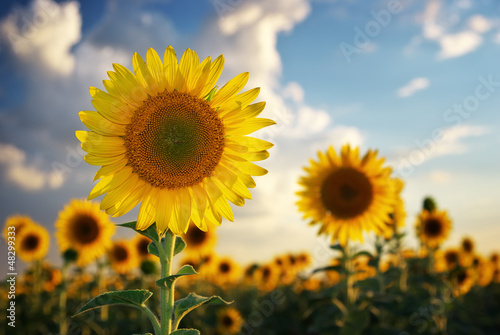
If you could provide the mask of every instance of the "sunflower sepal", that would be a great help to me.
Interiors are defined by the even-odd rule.
[[[174,256],[178,254],[183,251],[186,247],[186,243],[185,242],[182,238],[182,237],[177,235],[175,241],[174,252]]]
[[[171,333],[169,334],[171,335],[199,335],[201,334],[199,330],[193,329],[179,329]]]
[[[165,287],[170,288],[176,280],[183,276],[194,275],[198,274],[198,272],[190,265],[185,265],[180,269],[179,269],[177,273],[160,279],[155,282],[158,287]]]
[[[156,228],[156,223],[154,223],[144,230],[140,230],[136,229],[136,227],[137,221],[133,221],[125,223],[121,224],[118,224],[118,226],[124,227],[132,229],[138,233],[149,238],[153,241],[158,242],[160,241]]]
[[[176,301],[174,305],[174,324],[178,325],[182,318],[186,315],[191,311],[202,305],[207,304],[224,304],[228,305],[232,303],[225,300],[218,296],[214,296],[208,297],[201,296],[195,293],[190,293],[187,297]]]
[[[158,249],[155,243],[153,242],[151,242],[148,246],[148,253],[155,256],[160,257]]]

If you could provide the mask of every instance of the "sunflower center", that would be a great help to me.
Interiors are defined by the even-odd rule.
[[[351,168],[340,168],[329,175],[325,180],[321,188],[321,200],[326,209],[334,216],[343,219],[347,219],[355,217],[363,213],[371,204],[373,197],[373,189],[369,179],[363,173]]]
[[[192,227],[187,234],[187,239],[189,243],[188,244],[192,246],[198,246],[202,244],[206,239],[207,233],[202,231],[201,230],[194,227]]]
[[[442,225],[440,221],[436,219],[431,218],[431,219],[426,220],[424,227],[424,234],[427,236],[431,237],[435,237],[440,236],[440,235],[442,231]]]
[[[149,255],[148,248],[150,241],[146,239],[141,239],[138,244],[137,248],[139,253],[141,256],[145,256]]]
[[[473,245],[471,241],[469,240],[464,240],[462,244],[462,246],[465,252],[467,253],[471,253],[473,249]]]
[[[457,276],[457,280],[458,284],[462,284],[467,278],[468,277],[466,271],[463,271],[463,270],[459,272]]]
[[[30,234],[23,239],[22,244],[22,249],[27,251],[31,251],[36,250],[40,243],[40,240],[38,236]]]
[[[230,270],[230,266],[229,264],[224,262],[220,264],[219,269],[221,273],[228,273]]]
[[[224,148],[224,127],[216,112],[206,101],[190,95],[175,91],[161,93],[148,99],[135,113],[126,129],[125,142],[127,157],[130,165],[140,178],[155,187],[173,189],[187,187],[198,184],[206,177],[210,176],[220,161]]]
[[[118,262],[122,262],[128,259],[128,252],[124,247],[120,246],[115,246],[113,250],[113,255],[114,259]]]
[[[457,263],[458,261],[458,254],[455,252],[447,252],[445,255],[445,259],[447,264],[449,265],[453,265]]]
[[[224,315],[222,319],[222,324],[226,327],[230,327],[234,324],[234,320],[228,315]]]
[[[79,214],[73,218],[72,227],[73,236],[75,240],[82,244],[87,244],[91,243],[95,241],[99,235],[99,227],[97,222],[94,217],[84,214]]]

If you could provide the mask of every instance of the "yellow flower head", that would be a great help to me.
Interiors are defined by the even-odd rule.
[[[16,251],[19,257],[23,260],[27,262],[43,259],[46,255],[48,251],[50,243],[50,239],[49,234],[45,228],[37,224],[30,224],[23,227],[22,231],[16,237]]]
[[[447,211],[439,211],[437,210],[430,212],[426,210],[423,210],[418,217],[416,225],[417,233],[422,243],[433,249],[436,248],[448,237],[451,230],[452,223],[448,216]]]
[[[254,276],[257,282],[259,289],[263,291],[268,292],[274,289],[278,283],[280,278],[281,273],[279,269],[272,263],[270,264],[265,264],[256,268]]]
[[[227,200],[241,207],[251,195],[248,189],[256,186],[252,176],[264,175],[268,171],[250,162],[266,159],[272,143],[247,136],[257,130],[276,123],[272,120],[256,117],[264,110],[265,102],[251,103],[257,98],[260,88],[255,88],[240,94],[248,79],[248,73],[241,73],[219,89],[216,85],[224,65],[224,57],[220,56],[212,62],[209,56],[201,62],[194,51],[187,49],[179,61],[173,48],[169,46],[166,50],[162,62],[155,50],[149,48],[145,62],[137,52],[133,56],[133,72],[118,64],[113,64],[114,70],[108,72],[109,80],[104,81],[105,92],[91,86],[90,91],[96,111],[80,111],[80,119],[91,131],[77,131],[76,136],[82,143],[82,147],[88,154],[85,158],[89,164],[102,166],[95,176],[99,181],[89,195],[89,200],[106,193],[101,203],[101,209],[114,216],[124,215],[141,202],[136,228],[144,230],[155,222],[160,234],[169,229],[176,234],[185,233],[191,220],[202,230],[207,230],[207,224],[220,224],[223,217],[233,222],[233,214]]]
[[[240,267],[232,258],[228,257],[221,257],[216,260],[214,266],[212,276],[212,280],[216,283],[222,285],[229,284],[233,284],[237,282],[240,277],[241,271]]]
[[[117,273],[122,274],[126,274],[135,268],[137,268],[139,264],[139,259],[136,250],[129,241],[125,240],[121,240],[117,241],[114,241],[111,247],[107,253],[109,261],[111,266]]]
[[[8,241],[8,236],[12,236],[15,236],[19,234],[25,226],[34,224],[33,220],[28,216],[24,215],[12,215],[6,219],[4,228],[3,233],[3,235],[6,241]],[[10,232],[12,233],[9,235],[9,231]]]
[[[393,211],[395,200],[394,184],[390,180],[391,168],[383,167],[384,159],[377,157],[377,151],[369,151],[361,158],[359,154],[359,148],[352,148],[348,145],[344,145],[339,156],[331,146],[326,153],[318,152],[319,161],[310,160],[311,167],[303,168],[308,174],[300,178],[299,183],[304,189],[298,193],[300,199],[297,204],[305,219],[310,219],[310,224],[320,224],[319,234],[331,235],[333,243],[338,240],[341,245],[345,245],[348,239],[363,241],[362,232],[375,231],[378,235],[383,233],[389,220],[389,216]]]
[[[240,331],[244,321],[239,311],[233,308],[227,308],[220,310],[217,314],[217,326],[218,334],[238,334]]]
[[[78,252],[77,266],[85,266],[101,256],[111,245],[111,238],[115,230],[115,226],[109,219],[108,215],[101,211],[98,204],[83,200],[73,199],[59,213],[58,218],[55,224],[56,228],[56,235],[61,253],[71,248]]]

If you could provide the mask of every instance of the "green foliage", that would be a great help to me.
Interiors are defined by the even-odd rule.
[[[137,221],[133,221],[125,223],[121,224],[118,224],[118,226],[124,227],[132,229],[138,233],[151,239],[152,241],[159,242],[159,237],[156,228],[156,223],[154,223],[144,230],[140,230],[136,229],[136,225]]]
[[[144,307],[144,303],[154,294],[147,290],[125,290],[123,291],[107,292],[100,295],[94,298],[81,308],[74,316],[75,316],[93,309],[105,306],[114,305],[124,305],[137,308],[141,308]]]
[[[224,304],[228,305],[233,302],[228,302],[224,300],[218,296],[205,297],[198,295],[195,293],[190,293],[186,298],[176,301],[174,307],[174,321],[177,325],[183,317],[196,308],[204,304]]]
[[[156,285],[159,287],[165,287],[170,288],[175,281],[179,278],[183,276],[193,275],[197,274],[196,270],[190,265],[184,265],[176,274],[160,279],[156,281]]]
[[[195,329],[179,329],[171,333],[169,334],[171,335],[200,335],[200,331],[199,331]]]

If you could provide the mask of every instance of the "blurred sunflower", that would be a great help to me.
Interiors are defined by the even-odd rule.
[[[46,263],[45,262],[42,266],[42,279],[44,291],[51,292],[62,282],[62,276],[61,271],[57,268],[50,265]]]
[[[392,254],[387,254],[383,255],[381,259],[379,264],[379,268],[381,272],[385,272],[391,268],[392,267],[398,267],[400,260],[399,255],[395,254],[390,253]]]
[[[334,269],[329,270],[324,273],[326,273],[327,283],[332,286],[335,285],[341,281],[342,277],[339,271],[338,271]],[[328,266],[337,267],[341,268],[340,267],[342,264],[341,260],[337,258],[334,258],[330,261]]]
[[[22,231],[16,237],[16,251],[19,257],[23,260],[27,262],[39,260],[43,259],[46,255],[48,251],[50,243],[50,239],[49,234],[45,228],[37,224],[30,224],[23,227]]]
[[[459,265],[460,259],[460,253],[458,249],[454,248],[449,248],[444,251],[439,251],[435,253],[435,270],[438,272],[451,271],[455,269]]]
[[[477,276],[476,280],[479,285],[484,287],[490,284],[493,279],[494,273],[494,268],[493,264],[480,255],[475,255],[473,259],[472,264],[473,269],[477,272]]]
[[[193,223],[191,223],[187,232],[182,236],[186,244],[186,249],[185,249],[187,253],[193,253],[199,255],[207,255],[212,252],[214,247],[216,243],[216,235],[214,231],[215,227],[214,226],[208,227],[206,231],[201,230]]]
[[[265,107],[265,102],[251,104],[258,96],[260,89],[256,88],[240,93],[248,79],[248,73],[241,73],[218,90],[216,84],[225,62],[222,55],[212,62],[209,56],[201,62],[195,52],[187,48],[178,63],[174,49],[170,45],[166,50],[162,62],[155,50],[150,48],[147,53],[147,65],[138,53],[133,54],[133,73],[120,64],[113,64],[114,70],[108,72],[109,80],[103,80],[107,93],[91,86],[90,91],[93,105],[97,111],[83,111],[79,113],[81,121],[92,131],[77,131],[76,136],[82,143],[82,148],[89,153],[85,158],[89,164],[102,166],[95,176],[99,181],[89,195],[89,200],[105,194],[100,206],[110,215],[119,216],[128,212],[141,202],[136,228],[144,230],[155,222],[160,234],[169,229],[176,234],[185,233],[191,220],[202,230],[206,230],[209,223],[220,225],[223,217],[233,222],[233,214],[227,200],[239,206],[244,205],[244,199],[252,199],[248,189],[256,185],[251,176],[265,175],[268,171],[250,162],[266,159],[269,155],[267,151],[274,144],[245,135],[275,123],[271,120],[257,117]]]
[[[383,233],[384,239],[389,240],[393,236],[395,232],[398,233],[405,224],[406,213],[405,209],[404,202],[401,196],[401,193],[404,187],[404,183],[401,179],[397,178],[390,179],[394,185],[395,196],[396,198],[392,212],[389,216],[389,221],[386,222],[386,228]]]
[[[467,237],[464,237],[461,242],[460,247],[460,262],[462,266],[470,266],[472,263],[474,259],[474,242],[471,238]]]
[[[474,278],[475,278],[473,270],[472,270],[468,268],[460,268],[457,273],[453,276],[452,281],[455,285],[456,287],[454,291],[455,296],[462,295],[468,292],[474,284],[475,280]]]
[[[10,236],[15,236],[19,234],[25,226],[35,224],[33,220],[28,216],[24,215],[12,215],[7,218],[5,222],[3,233],[4,238],[7,242],[8,241],[8,237],[9,235],[8,232],[15,232],[15,234]],[[10,227],[14,227],[14,230],[8,228]]]
[[[56,230],[56,235],[61,253],[69,249],[73,249],[78,252],[77,265],[81,267],[90,263],[104,254],[107,249],[111,246],[111,238],[115,230],[115,226],[109,219],[108,215],[101,211],[98,204],[89,201],[73,199],[59,213],[58,218],[55,224]]]
[[[310,219],[310,224],[320,224],[319,234],[331,235],[333,243],[338,240],[341,245],[345,245],[348,239],[363,240],[362,232],[373,231],[378,234],[382,234],[385,229],[385,222],[389,222],[389,216],[393,211],[395,202],[394,187],[389,178],[392,169],[383,166],[384,158],[377,158],[377,151],[369,150],[363,157],[359,157],[359,148],[352,149],[349,145],[344,145],[339,156],[331,146],[326,153],[318,152],[319,161],[310,160],[311,166],[303,169],[309,174],[300,178],[299,183],[304,189],[296,194],[301,198],[297,203],[299,208],[304,214],[304,219]]]
[[[251,285],[255,284],[255,279],[257,270],[259,267],[259,265],[254,263],[246,266],[243,271],[243,281],[247,284],[251,284]]]
[[[153,241],[144,235],[136,234],[132,240],[132,244],[136,250],[137,255],[141,261],[144,260],[155,260],[156,256],[153,255],[149,253],[148,248],[149,244]]]
[[[297,262],[297,267],[298,271],[301,271],[305,269],[309,266],[311,265],[312,261],[311,256],[309,253],[305,252],[300,252],[296,257]]]
[[[111,247],[108,251],[108,257],[111,266],[117,273],[122,274],[126,274],[135,268],[137,268],[139,264],[139,259],[136,250],[129,241],[123,240],[113,242]]]
[[[227,308],[220,310],[217,314],[217,332],[222,335],[229,334],[238,334],[240,331],[244,321],[239,311],[234,308]]]
[[[423,210],[418,217],[416,225],[417,234],[423,244],[427,246],[432,249],[437,248],[448,236],[451,230],[452,223],[448,216],[447,211],[439,211],[437,210],[430,212],[426,210]]]
[[[376,274],[376,268],[372,266],[369,264],[371,259],[370,257],[365,255],[360,255],[362,256],[357,256],[353,261],[353,266],[355,273],[353,276],[354,281],[359,281],[364,280],[368,278],[374,277]]]
[[[239,279],[240,275],[240,267],[232,258],[228,257],[221,257],[216,260],[214,267],[214,272],[212,273],[213,277],[213,281],[221,285],[235,283]]]
[[[255,278],[257,282],[259,289],[265,292],[268,292],[274,289],[278,283],[280,276],[280,270],[273,264],[265,264],[258,267],[255,272]]]

